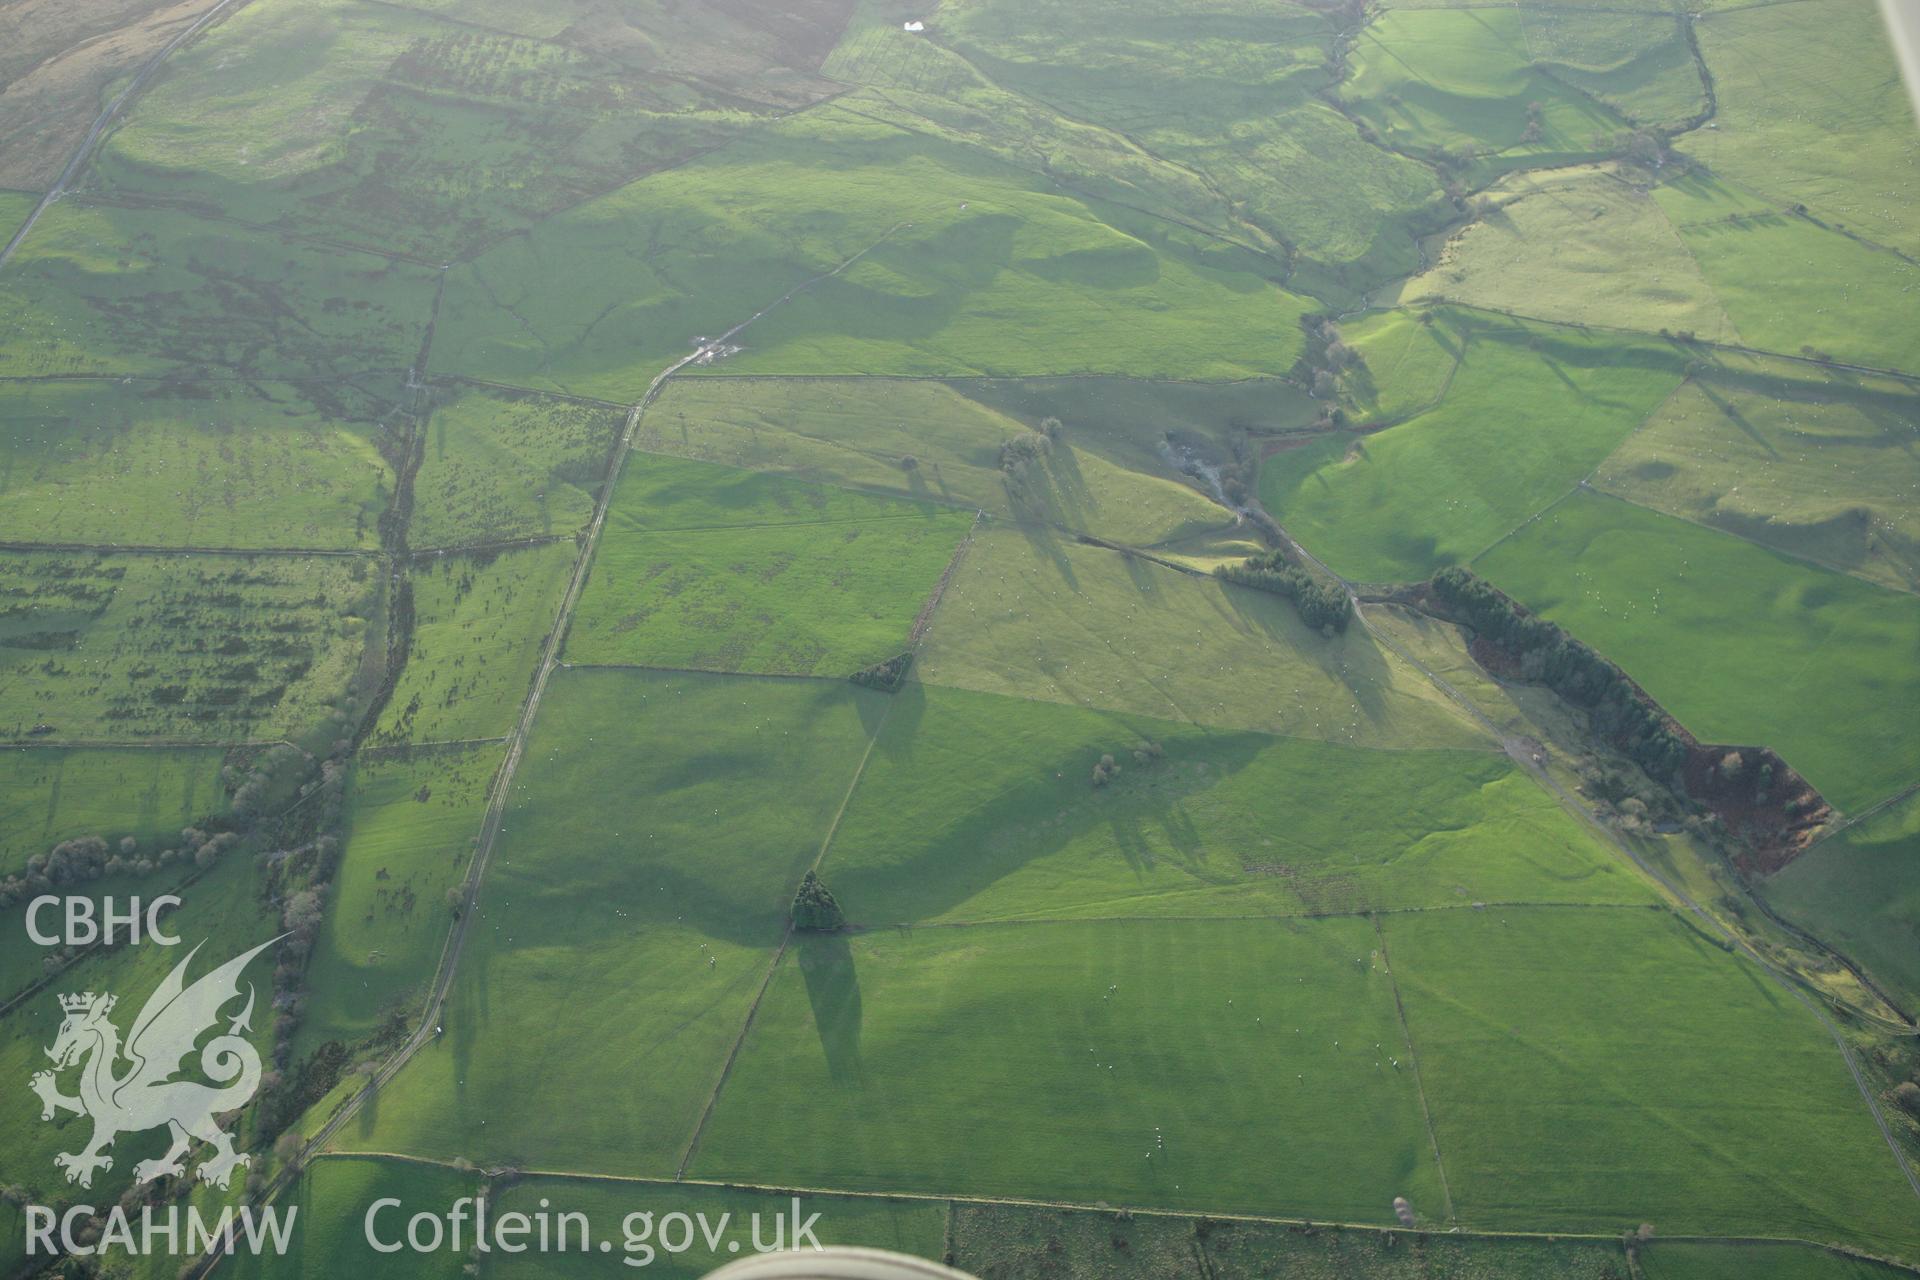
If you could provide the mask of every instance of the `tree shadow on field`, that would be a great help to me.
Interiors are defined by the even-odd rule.
[[[878,735],[876,749],[892,760],[911,759],[912,746],[927,705],[926,686],[910,676],[892,695],[877,694],[859,699],[858,711],[870,738]]]
[[[862,999],[848,936],[838,933],[825,935],[799,935],[795,942],[800,967],[830,1077],[836,1084],[857,1085],[865,1076],[861,1057]]]
[[[1069,591],[1077,594],[1079,590],[1078,580],[1062,539],[1052,526],[1017,520],[1015,526],[1033,549],[1036,561],[1043,559],[1057,570],[1062,585]]]
[[[1779,451],[1767,437],[1752,423],[1732,400],[1722,395],[1704,379],[1696,379],[1695,384],[1701,392],[1727,420],[1739,429],[1770,456],[1777,459],[1780,455]]]

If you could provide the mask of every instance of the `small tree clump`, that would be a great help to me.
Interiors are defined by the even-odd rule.
[[[1121,768],[1111,754],[1104,754],[1092,770],[1092,783],[1095,788],[1103,787],[1120,774]]]
[[[829,932],[842,928],[845,923],[844,913],[832,893],[813,871],[809,870],[803,878],[792,904],[791,915],[793,926],[799,930]]]
[[[896,692],[904,682],[912,661],[913,654],[909,651],[853,673],[849,678],[854,684],[888,693]]]

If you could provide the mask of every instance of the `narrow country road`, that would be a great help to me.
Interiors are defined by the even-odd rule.
[[[450,931],[416,1029],[406,1042],[309,1138],[296,1158],[287,1161],[259,1200],[262,1204],[274,1198],[298,1176],[308,1159],[327,1145],[375,1093],[397,1074],[418,1051],[435,1038],[474,916],[479,892],[501,830],[510,790],[552,673],[563,665],[559,655],[575,608],[582,593],[622,469],[631,450],[642,415],[671,377],[689,365],[721,355],[732,338],[812,285],[838,275],[892,236],[903,224],[897,224],[875,241],[828,271],[803,281],[718,337],[708,339],[656,375],[629,412],[556,617],[548,633],[536,674],[508,743],[508,752],[495,776],[473,861],[462,886],[459,916]],[[204,1277],[220,1255],[203,1257],[194,1274]]]
[[[44,212],[61,197],[82,169],[102,135],[126,104],[146,86],[168,56],[228,13],[244,5],[248,0],[221,0],[168,42],[141,67],[124,89],[111,100],[97,118],[62,172],[0,252],[0,268],[4,266]]]

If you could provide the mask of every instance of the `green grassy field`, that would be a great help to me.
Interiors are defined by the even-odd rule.
[[[1283,244],[1297,250],[1296,285],[1319,296],[1346,298],[1418,264],[1413,237],[1437,224],[1443,203],[1433,173],[1405,157],[1367,143],[1353,124],[1316,95],[1331,83],[1326,66],[1334,39],[1333,20],[1304,6],[1216,3],[1186,8],[1175,26],[1154,6],[1132,3],[1103,5],[1098,22],[1088,22],[1083,7],[1053,3],[971,5],[941,15],[933,41],[961,52],[972,71],[1042,106],[1117,133],[1147,156],[1204,178],[1204,195],[1198,198],[1167,181],[1142,181],[1130,155],[1088,157],[1089,166],[1183,204],[1181,214],[1256,243]],[[951,94],[952,71],[935,82],[912,84],[930,94]],[[1019,114],[999,108],[992,117],[1018,128]],[[899,36],[874,52],[898,58]]]
[[[1425,154],[1445,152],[1473,159],[1475,171],[1490,174],[1512,167],[1570,163],[1602,153],[1628,125],[1621,113],[1552,74],[1556,51],[1535,49],[1533,33],[1517,8],[1466,11],[1450,9],[1389,10],[1358,35],[1351,57],[1352,73],[1339,90],[1351,113],[1397,147]],[[1673,25],[1642,22],[1606,24],[1615,57],[1657,57],[1661,43],[1680,43]],[[1691,74],[1691,63],[1663,57],[1675,74]]]
[[[116,845],[122,838],[133,837],[147,854],[157,851],[148,846],[225,807],[226,795],[219,778],[223,753],[214,749],[168,751],[15,747],[0,752],[0,868],[17,871],[31,855],[45,852],[60,841],[83,836],[99,836]]]
[[[642,418],[635,443],[642,449],[984,510],[997,516],[1053,523],[1135,545],[1153,545],[1221,526],[1232,517],[1182,480],[1162,445],[1169,438],[1216,461],[1229,417],[1292,424],[1301,412],[1299,392],[1274,381],[1226,384],[1154,384],[1117,380],[963,382],[870,378],[717,378],[674,380]],[[1059,407],[1073,420],[1015,486],[1001,463],[1002,447],[1036,427]]]
[[[1920,395],[1907,384],[1861,376],[1730,358],[1724,366],[1693,377],[1599,468],[1594,483],[1607,492],[1898,588],[1920,587],[1920,519],[1912,499],[1920,492],[1920,460],[1914,450]]]
[[[1486,740],[1436,689],[1354,626],[1330,639],[1304,625],[1290,601],[1034,531],[987,525],[977,535],[933,618],[916,670],[924,683],[1151,716],[1159,719],[1372,746],[1482,746]]]
[[[1775,909],[1837,947],[1910,1008],[1920,1003],[1920,800],[1912,798],[1820,843],[1761,884],[1760,892]]]
[[[1920,268],[1913,261],[1795,215],[1768,213],[1739,219],[1685,225],[1679,233],[1746,341],[1762,349],[1787,353],[1816,352],[1847,363],[1905,371],[1920,369],[1920,338],[1905,321],[1911,310],[1910,292],[1920,283]]]
[[[332,1039],[351,1042],[368,1036],[395,1007],[413,1015],[415,999],[432,975],[453,919],[445,895],[460,882],[479,831],[488,791],[503,751],[490,747],[405,750],[360,759],[351,784],[345,847],[329,911],[309,965],[308,988],[312,993],[295,1046],[297,1058]]]
[[[1340,336],[1357,358],[1340,379],[1342,398],[1361,423],[1396,422],[1436,406],[1443,398],[1465,350],[1466,334],[1454,312],[1372,311],[1341,324]]]
[[[384,1207],[375,1222],[382,1243],[405,1240],[407,1218],[422,1211],[443,1216],[458,1199],[474,1195],[482,1185],[478,1175],[429,1164],[355,1157],[330,1157],[312,1162],[277,1204],[298,1207],[292,1244],[285,1255],[240,1253],[215,1268],[222,1280],[316,1280],[349,1274],[371,1280],[457,1280],[466,1273],[467,1251],[445,1245],[437,1251],[380,1252],[369,1245],[364,1221],[370,1207],[381,1198],[399,1199],[401,1205]],[[468,1223],[465,1243],[470,1246],[472,1227]]]
[[[1484,193],[1492,208],[1449,238],[1434,268],[1400,285],[1391,300],[1403,304],[1448,300],[1559,321],[1644,330],[1689,331],[1709,341],[1739,341],[1731,320],[1658,201],[1628,174],[1608,165],[1511,174]]]
[[[1295,359],[1302,302],[1274,285],[1272,261],[1121,210],[1047,192],[1040,181],[971,151],[826,107],[766,128],[706,157],[571,209],[451,272],[431,364],[437,370],[620,399],[636,398],[656,371],[687,351],[690,340],[741,324],[797,286],[865,253],[841,274],[806,291],[741,335],[746,352],[721,368],[766,373],[1036,374],[1081,372],[1205,378],[1283,372]],[[1096,323],[1060,326],[1050,318],[1068,299]]]
[[[32,211],[40,198],[37,193],[7,190],[0,190],[0,238],[9,239]]]
[[[413,590],[414,624],[406,662],[372,739],[375,743],[456,741],[503,736],[513,728],[579,551],[570,541],[476,556],[445,555],[417,560],[408,576]]]
[[[1442,323],[1465,340],[1459,365],[1440,404],[1378,434],[1333,436],[1270,457],[1261,470],[1260,491],[1265,507],[1286,529],[1336,571],[1361,582],[1402,582],[1421,579],[1447,564],[1469,560],[1563,494],[1601,461],[1680,383],[1680,357],[1663,343],[1522,325],[1505,319],[1451,313]]]
[[[1726,1233],[1844,1242],[1911,1256],[1920,1242],[1908,1189],[1827,1032],[1789,992],[1666,913],[1586,909],[1496,909],[1389,917],[1385,930],[1446,1172],[1464,1226],[1484,1228],[1618,1232],[1651,1222],[1659,1234]]]
[[[617,408],[481,389],[449,387],[429,419],[420,465],[414,481],[414,504],[408,527],[409,545],[416,549],[537,537],[570,536],[587,524],[626,415]]]
[[[969,511],[886,498],[677,458],[642,455],[629,459],[565,647],[569,662],[800,675],[847,675],[906,650],[911,628],[975,519]]]
[[[1295,915],[1465,905],[1471,902],[1652,902],[1651,889],[1501,754],[1458,751],[1371,751],[918,685],[900,695],[821,869],[850,917],[864,925],[1059,917]],[[1099,788],[1090,781],[1094,765],[1108,754],[1121,764],[1121,777]]]
[[[405,7],[425,13],[450,15],[501,30],[569,45],[596,45],[627,67],[696,82],[740,100],[778,107],[795,107],[830,89],[814,73],[852,7],[851,0],[800,0],[780,10],[718,6],[684,10],[658,5],[637,5],[609,13],[592,0],[554,0],[533,10],[512,0],[410,0]]]
[[[118,196],[217,209],[228,216],[373,248],[446,259],[619,184],[717,145],[749,125],[752,114],[685,81],[657,75],[638,80],[604,52],[492,31],[396,5],[375,7],[343,0],[314,3],[255,4],[168,61],[167,72],[112,134],[94,169],[93,185]]]
[[[613,1256],[643,1275],[695,1280],[735,1258],[755,1251],[755,1240],[770,1247],[777,1237],[791,1249],[794,1226],[791,1196],[725,1188],[532,1177],[504,1189],[493,1202],[497,1212],[537,1212],[586,1214],[597,1239],[611,1239]],[[853,1245],[889,1249],[925,1258],[938,1258],[943,1251],[947,1209],[938,1202],[808,1195],[801,1198],[800,1221],[819,1215],[812,1234],[824,1245]],[[595,1243],[594,1251],[507,1256],[496,1252],[485,1259],[479,1274],[521,1280],[567,1280],[572,1277],[608,1275],[612,1268]],[[661,1244],[681,1245],[681,1225],[667,1220],[672,1215],[702,1215],[718,1246],[711,1249],[697,1228],[690,1245],[674,1253]]]
[[[1913,202],[1920,161],[1912,145],[1914,120],[1882,25],[1874,9],[1837,0],[1811,0],[1804,4],[1746,7],[1705,17],[1695,25],[1702,51],[1715,76],[1718,128],[1689,135],[1682,148],[1724,178],[1761,194],[1775,206],[1804,202],[1817,216],[1913,254],[1920,253],[1920,222]],[[1856,336],[1870,336],[1882,324],[1864,316]],[[1817,305],[1835,307],[1829,290]]]
[[[1920,744],[1910,730],[1920,699],[1920,676],[1910,658],[1920,637],[1920,600],[1801,563],[1760,547],[1604,496],[1583,492],[1567,500],[1475,563],[1477,571],[1618,663],[1703,742],[1771,746],[1839,808],[1857,810],[1920,779]]]
[[[1641,1269],[1647,1280],[1891,1280],[1910,1273],[1905,1270],[1809,1247],[1790,1244],[1657,1241],[1640,1252]]]
[[[248,548],[372,548],[394,479],[381,450],[390,445],[390,405],[349,385],[210,382],[169,387],[90,380],[0,383],[0,538],[25,541]]]
[[[694,1176],[789,1181],[814,1186],[1025,1196],[1390,1221],[1392,1197],[1404,1194],[1432,1220],[1446,1216],[1412,1074],[1388,1064],[1405,1054],[1389,981],[1377,964],[1375,932],[1362,920],[1311,922],[1116,922],[897,931],[805,939],[790,949],[765,996],[690,1166]]]
[[[550,683],[511,803],[438,1038],[417,1056],[340,1138],[347,1148],[509,1160],[531,1167],[655,1175],[672,1174],[783,934],[790,899],[850,785],[886,698],[838,681],[792,681],[614,671],[562,671]],[[534,1096],[594,1100],[593,1105],[527,1106]],[[545,1028],[538,1049],[524,1039],[530,1018]]]
[[[1589,11],[1583,5],[1523,4],[1519,9],[1526,45],[1533,58],[1560,81],[1586,93],[1633,123],[1670,127],[1683,126],[1705,111],[1707,100],[1700,70],[1689,49],[1680,20],[1666,22],[1621,10]]]
[[[1625,1263],[1622,1247],[1611,1241],[1490,1240],[1411,1232],[1385,1232],[1143,1215],[1123,1217],[1105,1212],[959,1203],[954,1206],[952,1238],[956,1264],[985,1280],[1015,1280],[1036,1274],[1088,1280],[1250,1280],[1355,1280],[1625,1280]]]
[[[172,212],[128,209],[65,200],[42,216],[0,277],[0,375],[240,373],[255,378],[328,377],[407,369],[416,359],[433,300],[435,275],[422,267],[368,255],[330,250]]]
[[[1149,152],[1123,134],[1088,119],[1072,117],[1014,87],[1000,68],[990,78],[978,59],[903,29],[903,14],[918,11],[888,0],[860,4],[822,71],[852,88],[839,101],[867,116],[909,130],[983,150],[1015,166],[1049,174],[1063,186],[1088,196],[1121,202],[1156,216],[1224,235],[1246,234],[1224,197],[1193,170]]]
[[[303,1212],[290,1257],[221,1263],[219,1276],[612,1276],[670,1213],[748,1220],[805,1187],[823,1237],[946,1257],[985,1280],[1658,1280],[1899,1275],[1843,1251],[1920,1261],[1920,1214],[1867,1095],[1910,1149],[1916,1133],[1891,1086],[1912,1064],[1838,950],[1904,1007],[1920,1007],[1920,326],[1920,137],[1873,5],[1854,0],[952,0],[238,0],[192,31],[212,0],[0,0],[0,241],[62,170],[61,195],[0,270],[0,878],[74,836],[109,840],[115,874],[55,890],[94,900],[181,892],[175,928],[210,961],[286,930],[296,941],[257,965],[251,1033],[273,1075],[231,1123],[256,1176],[157,1196],[233,1205],[278,1171],[275,1136],[353,1113],[281,1200]],[[1496,671],[1402,590],[1465,564],[1623,669],[1703,743],[1775,749],[1846,817],[1785,868],[1746,883],[1740,838],[1676,814],[1570,701]],[[114,992],[125,1026],[185,947],[89,952],[53,983],[18,902],[1,913],[0,1047],[0,1274],[18,1269],[21,1200],[77,1196],[51,1162],[87,1121],[42,1122],[26,1091],[72,989]],[[586,1210],[606,1251],[374,1254],[360,1236],[374,1197],[430,1211],[483,1188],[500,1211]],[[1355,596],[1347,626],[1211,571],[1290,541]],[[128,1132],[88,1198],[109,1206],[163,1134]],[[795,889],[817,870],[849,925],[795,930]],[[645,1269],[691,1278],[736,1255],[723,1244],[655,1253]],[[175,1280],[179,1258],[112,1256],[102,1277]],[[201,867],[186,829],[233,827],[238,844]],[[913,663],[891,694],[848,678],[907,652]],[[393,1074],[366,1092],[364,1070],[419,1030]]]
[[[0,733],[18,740],[47,724],[51,741],[169,739],[216,741],[271,739],[309,729],[329,712],[361,662],[382,580],[371,561],[359,558],[197,557],[35,552],[0,555]]]

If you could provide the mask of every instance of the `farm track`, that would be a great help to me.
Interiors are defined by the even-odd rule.
[[[733,337],[814,284],[839,274],[891,237],[897,227],[826,272],[803,281],[743,321],[681,357],[653,378],[642,397],[631,407],[554,622],[547,635],[541,660],[513,731],[507,738],[507,753],[495,775],[476,848],[461,889],[460,912],[447,939],[413,1034],[329,1117],[261,1193],[259,1203],[266,1203],[290,1185],[308,1160],[320,1152],[360,1110],[424,1046],[434,1041],[474,917],[479,893],[501,831],[512,781],[524,754],[549,678],[562,664],[559,657],[611,505],[618,478],[644,412],[672,376],[694,362],[709,359]],[[192,1267],[192,1274],[203,1277],[217,1265],[220,1253],[209,1253]]]
[[[127,104],[142,91],[172,53],[232,12],[245,5],[249,0],[221,0],[163,46],[137,71],[127,86],[111,100],[97,118],[66,166],[0,253],[0,267],[4,267],[44,212],[62,196],[84,167],[102,136]]]

